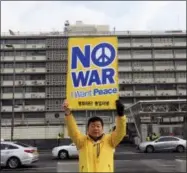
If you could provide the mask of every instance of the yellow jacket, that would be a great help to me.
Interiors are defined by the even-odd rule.
[[[106,134],[102,137],[102,139],[96,142],[92,140],[89,136],[82,134],[79,130],[73,115],[67,115],[69,116],[65,116],[66,125],[67,125],[68,134],[76,146],[79,151],[79,172],[114,172],[114,149],[120,142],[126,134],[126,116],[120,117],[118,116],[116,119],[116,129],[112,133]]]

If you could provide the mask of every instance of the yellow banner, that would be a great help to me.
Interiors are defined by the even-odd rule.
[[[67,85],[66,90],[67,98],[69,105],[72,110],[103,110],[115,109],[115,101],[119,98],[118,77],[118,56],[117,52],[118,42],[117,37],[85,37],[83,38],[77,37],[73,38],[70,38],[68,42],[68,62]]]

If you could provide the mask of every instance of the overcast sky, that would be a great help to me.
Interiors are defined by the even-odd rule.
[[[118,1],[95,1],[90,2],[82,1],[40,1],[42,2],[34,1],[27,1],[23,2],[19,1],[1,1],[1,32],[6,32],[11,29],[16,32],[17,31],[27,32],[30,31],[50,31],[55,30],[62,31],[65,20],[69,20],[70,24],[74,24],[76,20],[81,20],[87,24],[105,24],[109,25],[111,29],[115,27],[117,31],[132,30],[177,30],[179,29],[186,30],[186,1]]]

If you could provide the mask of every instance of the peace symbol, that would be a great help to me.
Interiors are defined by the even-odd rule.
[[[92,56],[92,60],[94,64],[100,67],[104,67],[107,66],[112,63],[116,55],[116,52],[114,48],[111,44],[106,43],[102,43],[98,45],[93,49],[91,56]]]

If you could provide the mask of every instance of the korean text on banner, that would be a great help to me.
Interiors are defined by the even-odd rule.
[[[117,37],[87,37],[83,38],[77,37],[75,38],[70,38],[68,44],[68,64],[67,83],[67,87],[66,91],[67,95],[67,99],[70,104],[70,108],[73,110],[99,110],[104,109],[108,110],[115,109],[115,100],[119,98],[118,77],[118,66],[117,47],[118,42]]]

